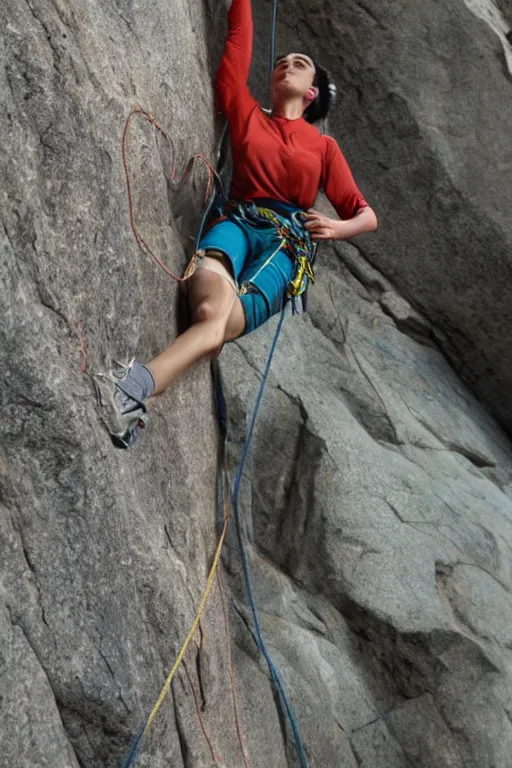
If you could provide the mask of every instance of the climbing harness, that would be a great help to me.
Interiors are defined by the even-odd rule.
[[[291,300],[293,313],[297,312],[297,305],[296,301],[300,296],[304,299],[309,283],[314,281],[313,266],[316,254],[317,244],[312,240],[309,232],[304,226],[304,211],[291,211],[288,215],[284,215],[271,208],[253,201],[244,202],[216,200],[207,224],[208,229],[223,221],[228,220],[241,223],[246,222],[257,228],[267,228],[270,223],[274,228],[277,236],[281,241],[279,247],[272,253],[261,267],[257,274],[252,277],[249,283],[253,283],[256,276],[266,267],[278,251],[284,251],[294,263],[295,270],[286,290],[286,299]],[[246,284],[241,286],[240,294],[242,295],[251,287]],[[305,300],[302,306],[305,312]]]
[[[305,229],[301,218],[305,215],[301,212],[293,213],[288,219],[280,215],[271,209],[264,207],[257,207],[258,213],[273,224],[279,237],[283,240],[285,252],[295,261],[295,272],[288,286],[286,296],[293,301],[292,305],[295,311],[294,300],[306,292],[309,282],[314,282],[313,264],[317,246],[311,240],[309,231]]]

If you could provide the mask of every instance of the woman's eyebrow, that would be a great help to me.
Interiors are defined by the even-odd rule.
[[[314,66],[313,61],[309,57],[299,54],[293,56],[293,60],[299,60],[307,64],[313,68]],[[281,61],[286,58],[290,54],[284,54],[276,57],[275,62],[275,66]]]
[[[309,65],[313,67],[314,66],[312,61],[309,57],[301,55],[298,55],[294,57],[294,58],[304,62]]]

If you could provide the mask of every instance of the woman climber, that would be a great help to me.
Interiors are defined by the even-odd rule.
[[[218,208],[200,242],[193,273],[188,282],[192,323],[189,328],[147,365],[134,361],[110,380],[111,419],[108,427],[116,444],[126,447],[133,442],[139,429],[146,421],[145,399],[162,392],[181,372],[203,357],[215,353],[224,343],[252,331],[281,309],[286,297],[299,294],[311,273],[311,257],[316,243],[323,240],[343,240],[377,229],[377,218],[357,187],[343,154],[332,138],[321,134],[312,124],[327,116],[335,91],[326,72],[307,55],[291,53],[278,59],[271,78],[271,113],[266,113],[251,95],[247,85],[252,55],[253,26],[250,0],[233,0],[228,16],[228,35],[216,79],[217,102],[229,121],[233,162],[233,173],[229,202]],[[323,189],[340,218],[330,218],[312,209],[319,189]]]

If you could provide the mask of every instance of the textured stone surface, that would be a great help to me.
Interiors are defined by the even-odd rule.
[[[450,0],[442,5],[418,0],[399,2],[349,1],[339,11],[335,4],[317,1],[285,0],[280,3],[279,50],[306,49],[332,72],[339,89],[339,103],[330,120],[330,130],[338,138],[362,188],[379,213],[379,236],[367,235],[356,240],[361,252],[397,284],[401,293],[446,333],[443,348],[461,375],[511,432],[512,420],[509,393],[512,387],[512,345],[509,338],[512,325],[512,218],[512,147],[509,127],[512,122],[512,48],[504,34],[511,26],[498,14],[492,0]],[[261,94],[267,69],[258,64],[253,71]],[[262,32],[268,30],[268,7],[258,15]],[[264,33],[258,39],[266,45]]]
[[[508,298],[509,178],[503,170],[510,82],[504,71],[502,41],[464,4],[344,5],[343,15],[296,2],[282,4],[279,46],[311,43],[335,72],[344,96],[330,123],[382,221],[378,237],[322,249],[308,317],[286,319],[240,494],[263,631],[295,707],[312,768],[404,768],[411,765],[509,768],[512,749],[511,641],[512,451],[507,438],[446,361],[447,354],[506,423],[503,387],[510,369]],[[143,104],[173,136],[179,166],[198,149],[214,156],[211,79],[224,33],[224,5],[198,2],[64,3],[59,0],[7,0],[0,9],[0,313],[0,698],[1,768],[112,768],[119,765],[156,696],[193,619],[211,562],[218,530],[214,503],[217,442],[208,367],[202,363],[151,404],[151,426],[131,452],[114,451],[100,423],[89,378],[81,373],[83,341],[90,372],[137,354],[147,360],[186,322],[176,286],[136,247],[130,232],[120,149],[124,121],[134,103]],[[240,768],[243,762],[234,719],[230,657],[245,748],[254,768],[298,765],[278,714],[268,675],[250,633],[233,531],[224,552],[224,578],[230,631],[216,584],[201,627],[136,765]],[[200,214],[204,176],[177,192],[170,190],[170,150],[144,122],[133,123],[128,143],[136,216],[142,232],[172,269],[181,270]],[[222,360],[230,418],[229,464],[236,464],[276,322],[224,350]],[[255,4],[260,41],[267,38],[269,4]],[[216,758],[201,733],[193,690]],[[266,53],[258,48],[255,75],[264,76]],[[492,205],[489,190],[499,177],[499,202]],[[467,290],[478,275],[478,297]]]
[[[291,625],[304,627],[301,633],[268,623],[268,633],[284,668],[298,667],[316,695],[316,710],[323,708],[321,722],[334,722],[347,735],[355,765],[507,766],[512,733],[509,723],[496,735],[496,723],[505,723],[510,712],[510,656],[512,508],[510,493],[511,450],[508,441],[457,378],[431,339],[418,340],[419,319],[411,336],[396,326],[403,320],[405,304],[383,280],[380,296],[374,271],[354,268],[357,259],[350,245],[323,251],[318,283],[310,297],[310,317],[287,320],[254,440],[253,456],[243,493],[247,518],[252,520],[258,601],[265,611]],[[253,400],[272,334],[271,327],[226,348],[222,361],[231,392],[234,436],[239,432],[240,398]],[[336,764],[339,747],[324,735],[322,755],[315,752],[311,714],[302,718],[304,736],[318,765]],[[309,698],[299,681],[290,680],[302,708]],[[389,305],[402,308],[397,323],[389,316]],[[273,575],[276,564],[293,582]],[[295,650],[290,663],[290,636]],[[366,285],[353,276],[365,274]]]

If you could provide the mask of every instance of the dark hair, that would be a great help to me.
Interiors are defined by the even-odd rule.
[[[314,123],[326,117],[336,97],[336,87],[330,77],[329,73],[322,67],[313,61],[315,68],[315,75],[313,85],[318,88],[319,92],[317,97],[309,104],[304,113],[304,119],[310,123]]]

